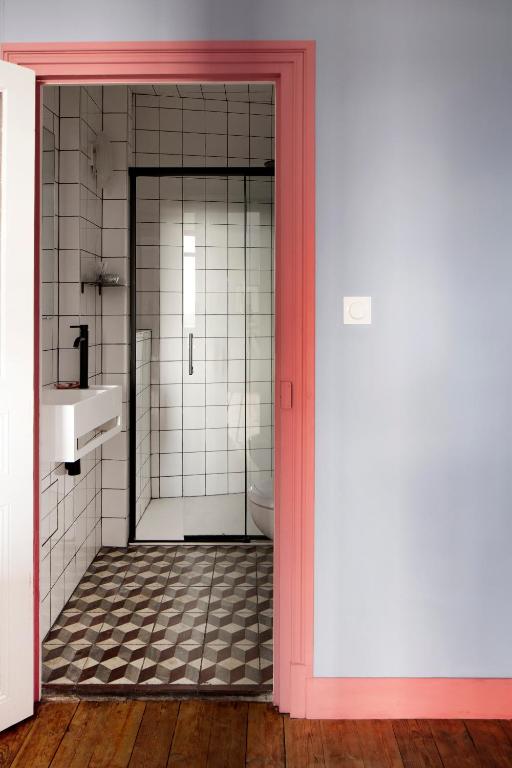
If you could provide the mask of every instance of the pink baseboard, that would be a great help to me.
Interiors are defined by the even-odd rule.
[[[464,678],[310,678],[306,682],[305,716],[309,718],[346,719],[441,718],[451,719],[460,718],[505,718],[512,718],[512,679]]]

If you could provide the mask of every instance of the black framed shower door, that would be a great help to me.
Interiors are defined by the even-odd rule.
[[[129,168],[129,199],[130,307],[130,363],[129,386],[129,543],[149,541],[165,543],[175,541],[171,538],[143,539],[137,537],[137,467],[136,462],[137,440],[137,315],[137,181],[142,178],[152,178],[173,177],[177,178],[192,177],[203,179],[208,177],[237,178],[243,179],[244,191],[244,271],[247,276],[247,187],[249,179],[260,177],[274,177],[274,163],[270,162],[264,166],[248,167],[150,167],[142,166]],[[247,391],[244,400],[245,486],[243,491],[245,500],[244,523],[244,531],[239,534],[187,534],[177,541],[193,542],[246,542],[266,538],[261,535],[247,532],[247,491],[248,487],[247,446]],[[247,371],[247,329],[245,335],[245,366]],[[273,402],[272,404],[272,467],[273,471]],[[272,377],[274,367],[272,358]],[[248,315],[244,314],[245,323]],[[273,378],[270,387],[273,389]],[[273,254],[273,242],[271,248]]]

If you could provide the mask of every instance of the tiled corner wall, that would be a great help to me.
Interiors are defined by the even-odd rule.
[[[42,180],[41,309],[41,380],[43,386],[51,386],[58,381],[77,380],[79,373],[78,352],[71,347],[77,332],[68,326],[80,323],[88,323],[91,341],[89,379],[93,384],[101,372],[101,302],[93,289],[80,290],[81,260],[91,265],[101,258],[101,199],[87,161],[87,147],[101,128],[101,89],[45,87],[43,91],[43,169]],[[40,468],[41,484],[41,555],[40,576],[41,608],[41,636],[45,635],[60,612],[101,545],[101,453],[98,449],[81,461],[82,473],[76,477],[67,476],[63,465],[50,462],[42,456]]]
[[[138,523],[145,511],[151,499],[150,445],[151,430],[150,425],[151,389],[150,385],[151,357],[151,331],[147,330],[136,331],[136,464],[135,475],[136,489],[135,493],[136,501],[136,523]]]
[[[244,260],[244,190],[241,178],[200,178],[200,166],[260,166],[273,157],[274,111],[272,86],[225,85],[165,86],[165,93],[135,93],[135,155],[137,166],[198,166],[198,178],[140,178],[137,187],[137,278],[139,313],[136,327],[152,329],[152,361],[151,468],[153,497],[235,493],[245,490],[245,356],[247,350],[248,404],[247,446],[250,481],[273,470],[273,234],[273,179],[248,181],[248,262],[246,274]],[[186,329],[181,321],[183,234],[195,236],[196,328]],[[188,376],[188,330],[194,331],[194,375]],[[247,311],[247,329],[243,319]]]
[[[103,323],[102,327],[103,361],[103,378],[106,383],[121,385],[123,390],[123,431],[103,446],[102,477],[103,481],[102,502],[102,542],[108,546],[126,546],[128,538],[128,522],[129,444],[128,438],[129,418],[128,402],[129,398],[129,238],[128,167],[133,164],[133,152],[132,95],[129,87],[120,85],[103,86],[103,128],[111,143],[113,172],[103,188],[103,211],[102,254],[106,272],[120,275],[120,286],[103,288]]]

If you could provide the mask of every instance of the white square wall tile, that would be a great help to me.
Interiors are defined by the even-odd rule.
[[[101,526],[102,528],[102,546],[116,546],[123,547],[127,546],[128,540],[128,518],[123,519],[119,518],[103,517]]]
[[[163,384],[159,386],[155,385],[152,388],[152,397],[155,398],[158,396],[158,400],[152,404],[162,407],[179,407],[182,403],[182,385],[178,383],[176,384]]]
[[[171,453],[180,452],[182,449],[182,429],[176,429],[174,430],[164,430],[160,431],[159,449],[161,453]]]
[[[103,371],[106,373],[124,373],[128,372],[128,345],[124,344],[104,344],[102,349],[103,363]]]
[[[206,406],[206,428],[223,428],[227,427],[227,407],[222,405],[218,406]]]
[[[205,454],[202,450],[198,452],[184,453],[183,456],[183,475],[197,475],[205,473]]]
[[[193,406],[198,407],[205,405],[205,384],[193,384],[183,383],[183,406]]]
[[[126,200],[103,200],[103,225],[105,228],[120,229],[126,229],[128,225],[128,204]]]
[[[241,493],[245,491],[245,472],[237,473],[231,473],[231,471],[228,475],[228,493]]]
[[[227,383],[215,383],[213,384],[206,384],[206,406],[218,406],[227,405]]]
[[[128,494],[127,490],[113,489],[102,489],[102,513],[103,517],[114,518],[128,518]]]
[[[205,356],[206,360],[215,360],[219,361],[228,359],[228,347],[226,338],[207,338],[205,346]]]
[[[205,474],[195,475],[187,476],[183,477],[183,496],[196,496],[205,494]]]
[[[206,443],[205,438],[205,429],[197,429],[195,430],[183,430],[183,451],[187,453],[191,453],[204,451]]]
[[[229,450],[228,453],[228,469],[230,473],[237,473],[244,472],[245,468],[246,452],[243,450]]]
[[[160,474],[162,477],[167,476],[171,477],[181,475],[182,473],[182,454],[181,453],[171,453],[167,454],[163,453],[160,454]]]
[[[126,114],[105,114],[103,117],[103,128],[111,141],[127,141],[127,134],[128,122]]]
[[[182,426],[183,410],[180,406],[165,408],[153,409],[159,411],[159,424],[155,428],[165,431],[168,430],[181,430]]]
[[[205,429],[205,407],[183,407],[183,429]]]
[[[210,315],[206,317],[206,337],[226,337],[228,334],[228,315]]]
[[[80,113],[80,86],[61,86],[59,90],[60,98],[60,117],[78,117]]]
[[[124,432],[121,432],[103,444],[102,449],[102,459],[128,460],[128,433]]]
[[[210,451],[206,453],[206,474],[226,473],[228,469],[228,451]]]
[[[128,462],[124,460],[114,460],[104,459],[102,465],[102,485],[104,489],[128,489]]]
[[[206,494],[211,495],[226,494],[228,491],[228,480],[227,482],[228,474],[211,474],[206,476]]]
[[[104,113],[123,113],[127,111],[128,107],[128,87],[124,85],[109,85],[103,87],[103,109]]]
[[[80,147],[80,121],[78,117],[68,117],[70,118],[63,117],[60,121],[60,150],[78,150]]]
[[[159,496],[162,498],[174,498],[182,496],[182,487],[183,483],[181,475],[178,477],[161,477],[159,485]],[[153,492],[151,497],[155,498],[155,494]]]
[[[206,451],[221,451],[226,450],[228,441],[228,431],[225,427],[223,428],[214,429],[212,428],[206,429]]]

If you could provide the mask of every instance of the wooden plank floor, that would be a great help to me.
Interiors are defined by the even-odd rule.
[[[307,768],[314,766],[353,768],[512,768],[512,726],[510,721],[454,721],[432,720],[360,721],[317,721],[295,720],[278,714],[270,704],[235,701],[213,701],[195,699],[181,701],[161,700],[85,701],[71,700],[42,702],[34,717],[0,734],[0,768],[167,768],[177,766],[184,768],[279,768]]]

